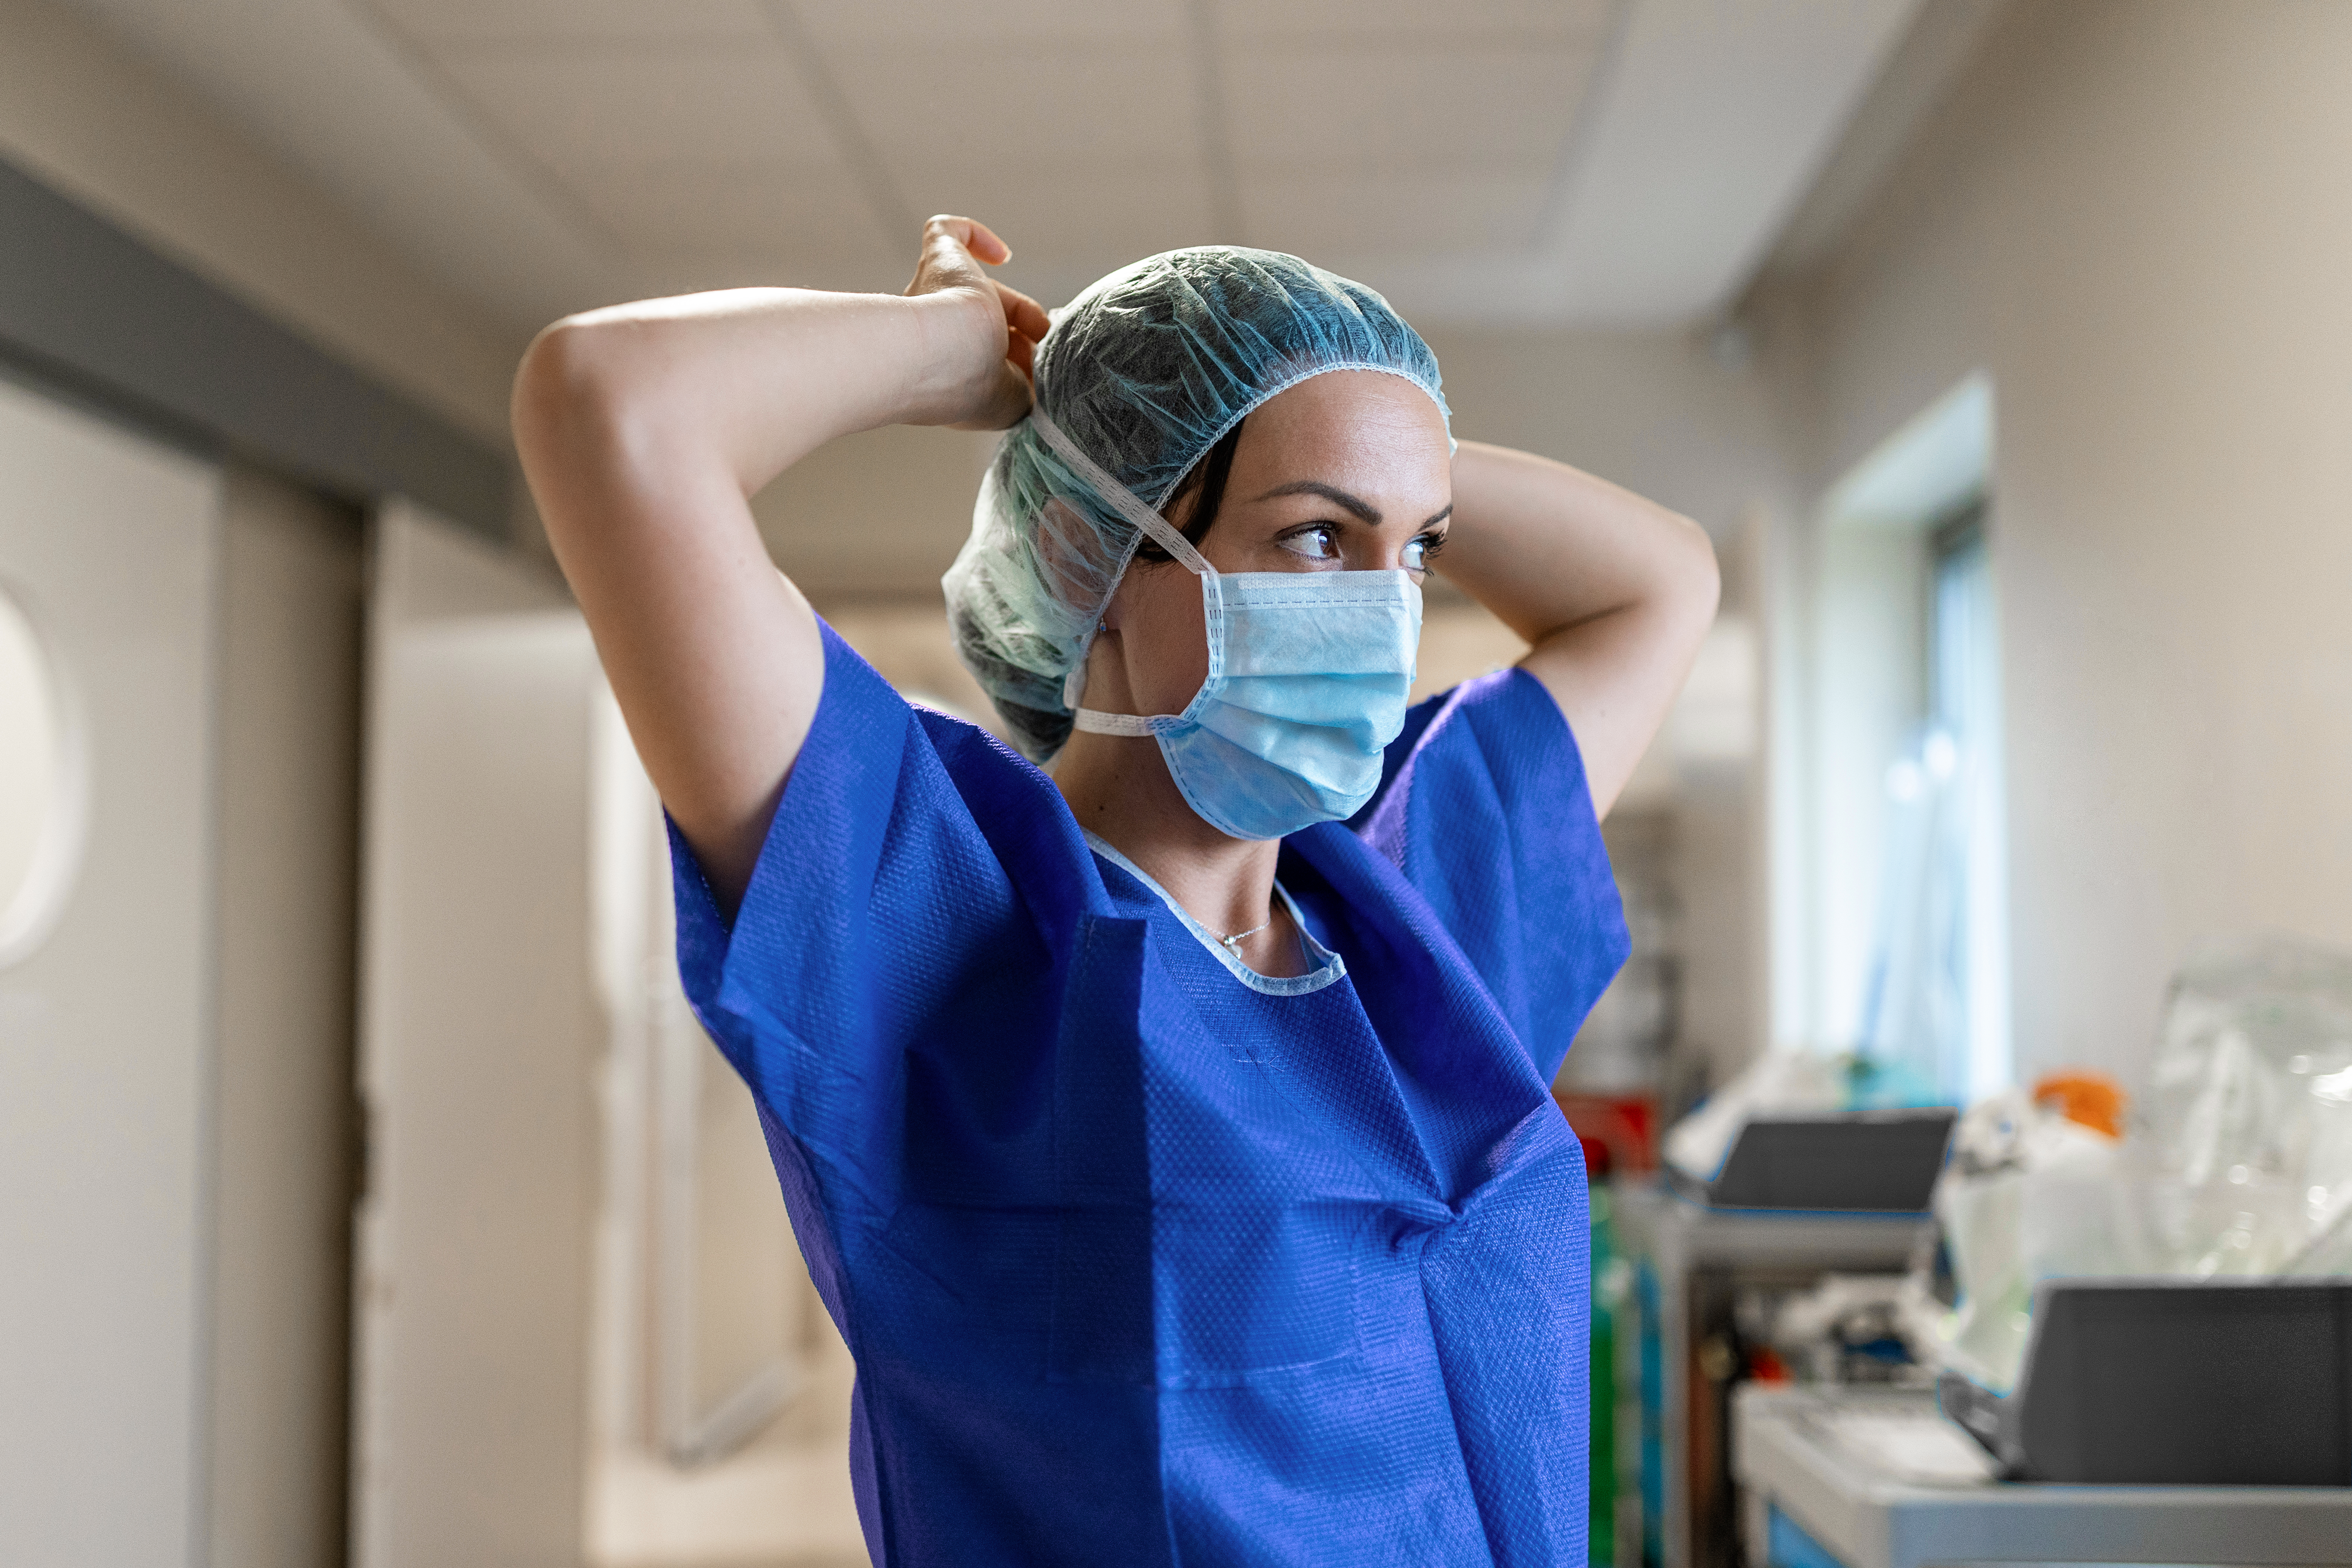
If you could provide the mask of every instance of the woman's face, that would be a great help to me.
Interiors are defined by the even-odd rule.
[[[1367,370],[1322,374],[1281,393],[1250,414],[1238,442],[1222,504],[1199,550],[1221,574],[1405,569],[1418,575],[1444,536],[1451,508],[1451,461],[1445,424],[1428,394],[1402,377]],[[1182,711],[1207,677],[1207,648],[1200,585],[1194,574],[1179,563],[1137,563],[1128,571],[1104,617],[1110,636],[1098,637],[1089,665],[1087,707],[1149,715]],[[1189,521],[1187,500],[1171,519],[1181,529]]]

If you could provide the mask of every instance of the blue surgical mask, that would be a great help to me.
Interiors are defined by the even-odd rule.
[[[1421,588],[1405,570],[1220,574],[1173,527],[1078,451],[1041,413],[1032,411],[1041,436],[1111,504],[1201,579],[1209,658],[1207,679],[1182,713],[1143,717],[1084,708],[1085,656],[1066,682],[1065,700],[1081,731],[1155,737],[1181,793],[1199,816],[1232,837],[1253,840],[1278,838],[1318,822],[1350,817],[1369,801],[1380,784],[1384,747],[1401,732],[1414,674],[1422,610]]]

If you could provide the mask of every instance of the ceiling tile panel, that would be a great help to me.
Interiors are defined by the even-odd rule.
[[[631,274],[636,298],[649,298],[736,288],[788,286],[852,292],[893,291],[904,286],[903,271],[872,252],[860,249],[836,253],[805,250],[786,260],[769,255],[728,251],[668,251],[639,258]]]
[[[1220,39],[1234,41],[1309,37],[1335,40],[1402,36],[1456,41],[1501,37],[1593,44],[1605,37],[1616,8],[1616,0],[1449,0],[1442,5],[1424,0],[1215,0],[1215,25]]]
[[[1198,174],[1165,173],[1145,181],[1084,174],[1059,176],[1018,169],[975,169],[923,175],[908,191],[923,212],[954,212],[986,222],[1015,251],[1006,278],[1022,288],[1021,277],[1052,275],[1056,281],[1073,268],[1093,277],[1141,256],[1211,239],[1206,183]]]
[[[972,46],[961,47],[848,48],[827,51],[832,70],[856,109],[864,132],[908,187],[931,169],[986,166],[1154,170],[1198,164],[1198,135],[1190,64],[1183,57],[1157,63],[1148,90],[1139,90],[1125,48],[1065,47],[1050,50]]]
[[[1309,48],[1282,47],[1229,49],[1224,80],[1236,166],[1245,174],[1303,170],[1351,171],[1362,174],[1538,172],[1553,168],[1562,151],[1592,72],[1593,52],[1575,47],[1481,47],[1438,50],[1386,46]]]
[[[764,257],[786,260],[802,256],[883,255],[885,242],[863,194],[847,175],[835,169],[773,163],[634,165],[606,168],[582,184],[582,199],[634,253],[691,252]]]
[[[756,46],[735,49],[500,51],[443,56],[440,63],[481,115],[547,166],[575,184],[611,165],[671,163],[739,163],[757,161],[835,165],[835,151],[789,56],[778,47]]]
[[[596,41],[630,43],[656,40],[760,40],[773,37],[758,0],[363,0],[364,4],[407,36],[429,46]]]
[[[1532,244],[1549,188],[1546,176],[1524,174],[1488,175],[1283,175],[1243,178],[1240,200],[1252,243],[1297,254],[1323,265],[1340,267],[1382,258],[1470,254],[1525,248]]]
[[[1181,41],[1186,30],[1186,0],[927,0],[919,5],[885,0],[774,0],[786,5],[814,37],[829,44],[902,44],[919,46],[1016,41],[1050,45],[1095,42],[1167,46]]]

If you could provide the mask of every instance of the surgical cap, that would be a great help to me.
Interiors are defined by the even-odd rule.
[[[1287,387],[1332,370],[1367,370],[1400,375],[1422,387],[1446,415],[1436,360],[1425,343],[1373,290],[1282,253],[1225,246],[1175,250],[1135,263],[1097,281],[1059,314],[1034,357],[1035,403],[1085,458],[1157,511],[1196,462],[1253,410]],[[1054,450],[1029,419],[1004,436],[980,488],[971,533],[942,583],[957,647],[1026,756],[1043,763],[1061,748],[1073,724],[1064,691],[1138,545],[1141,531]]]

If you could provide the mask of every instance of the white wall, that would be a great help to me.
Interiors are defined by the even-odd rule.
[[[214,737],[209,718],[216,685],[219,470],[0,384],[0,573],[35,612],[86,743],[67,795],[86,808],[89,835],[47,937],[0,973],[0,1563],[184,1564],[198,1556],[204,1533],[212,1026]]]
[[[358,1210],[352,1554],[355,1568],[579,1564],[583,1542],[598,1054],[588,865],[594,650],[559,580],[397,499],[379,508],[372,528],[363,759],[359,1085],[367,1120],[366,1182]]]
[[[2145,1058],[2169,969],[2205,933],[2270,926],[2352,943],[2352,620],[2344,611],[2352,563],[2352,308],[2343,261],[2352,247],[2352,8],[2328,0],[2083,0],[2007,11],[1797,310],[1812,360],[1786,382],[1790,404],[1820,408],[1821,478],[1834,475],[1970,372],[1990,371],[1999,404],[1992,533],[2007,684],[2017,1059],[2021,1077],[2073,1061],[2134,1074]]]
[[[262,149],[216,109],[163,74],[60,0],[0,0],[0,155],[344,359],[502,447],[507,441],[507,393],[523,342],[515,332],[401,262],[362,219],[318,191]]]
[[[1761,367],[1720,362],[1700,335],[1680,331],[1499,331],[1448,328],[1427,334],[1441,363],[1456,436],[1517,447],[1577,465],[1695,519],[1722,544],[1735,536],[1751,506],[1785,509],[1800,495],[1791,453],[1800,432],[1796,414]]]

